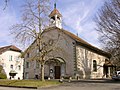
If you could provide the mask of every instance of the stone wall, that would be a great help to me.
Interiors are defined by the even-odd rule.
[[[73,44],[75,41],[67,35],[62,32],[63,31],[58,30],[54,29],[56,30],[51,30],[44,33],[43,36],[43,40],[41,41],[45,42],[49,42],[49,40],[53,40],[54,47],[52,47],[53,49],[54,50],[45,57],[46,61],[52,58],[56,58],[57,57],[63,59],[65,61],[64,68],[61,66],[61,75],[73,76],[75,73],[75,60],[74,49],[75,49]],[[33,68],[35,64],[34,63],[36,62],[31,61],[30,58],[34,56],[35,55],[36,55],[37,48],[34,47],[36,47],[34,43],[32,46],[31,44],[31,48],[33,49],[28,49],[28,51],[27,52],[29,52],[30,56],[31,57],[27,58],[27,53],[25,55],[25,62],[30,62],[30,67],[28,68],[25,67],[24,69],[25,73],[27,72],[29,73],[28,78],[34,78],[35,75],[34,70],[36,70],[36,68]],[[51,75],[49,73],[49,67],[47,66],[45,66],[45,76]],[[40,73],[37,69],[38,73],[36,73],[36,74]],[[63,70],[64,69],[66,70]]]
[[[81,79],[82,78],[102,78],[103,74],[103,66],[105,62],[105,60],[107,57],[100,55],[90,50],[89,50],[86,48],[82,46],[78,45],[77,47],[76,45],[76,51],[77,55],[76,53],[77,57],[77,67],[78,73]],[[93,71],[93,60],[96,60],[97,64],[97,71]]]

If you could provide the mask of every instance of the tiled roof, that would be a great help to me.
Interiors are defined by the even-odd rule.
[[[80,42],[87,45],[92,46],[92,45],[82,39],[70,32],[66,30],[63,30],[63,32],[75,40],[75,41]]]
[[[72,33],[66,30],[55,27],[51,27],[46,29],[42,32],[45,33],[43,32],[47,32],[51,30],[57,30],[61,31],[70,37],[74,40],[75,40],[77,45],[80,45],[87,48],[88,49],[94,52],[107,57],[109,58],[112,56],[110,54],[94,46],[90,44],[84,40],[80,38]],[[26,53],[27,51],[35,42],[35,41],[25,50]]]
[[[15,46],[14,45],[10,45],[10,46],[1,47],[0,50],[0,54],[1,54],[6,51],[9,50],[20,52],[21,52],[21,50]]]
[[[112,56],[108,53],[90,44],[77,36],[72,33],[65,30],[63,30],[63,32],[75,40],[77,44],[79,44],[97,53],[101,55],[108,56],[106,57],[110,57]]]
[[[59,11],[55,8],[54,9],[50,14],[49,17],[53,17],[54,15],[58,15],[59,17],[63,17],[62,16]]]
[[[75,40],[77,45],[81,45],[89,49],[90,50],[91,50],[101,55],[103,55],[109,58],[112,56],[108,53],[90,44],[84,40],[80,38],[72,33],[66,30],[57,28],[58,27],[50,27],[52,28],[47,28],[49,29],[45,31],[47,31],[57,29],[61,31],[70,37]]]

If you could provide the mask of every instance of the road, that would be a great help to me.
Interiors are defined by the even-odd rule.
[[[59,86],[50,87],[42,88],[37,89],[38,90],[120,90],[120,82],[116,81],[112,81],[106,80],[108,81],[98,80],[79,80],[81,81],[76,81],[68,83],[65,83]],[[0,90],[37,90],[35,89],[32,89],[18,88],[4,87],[0,87]]]

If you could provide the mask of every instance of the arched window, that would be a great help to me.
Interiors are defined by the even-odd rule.
[[[97,64],[96,60],[93,60],[93,71],[96,72],[97,72]]]

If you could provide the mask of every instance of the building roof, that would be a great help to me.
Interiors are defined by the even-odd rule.
[[[62,16],[59,11],[55,8],[54,9],[50,14],[49,17],[54,17],[52,16],[58,15],[59,17],[63,17]]]
[[[10,46],[1,47],[0,50],[0,54],[4,53],[6,51],[10,50],[14,51],[21,52],[21,50],[15,46],[14,45],[10,45]]]
[[[96,53],[100,55],[102,55],[109,58],[111,57],[111,54],[100,49],[90,44],[84,40],[70,32],[66,30],[62,29],[59,28],[54,26],[55,27],[50,27],[46,29],[42,32],[42,34],[51,30],[57,30],[61,31],[67,35],[71,38],[76,41],[76,45],[80,45]],[[36,40],[25,50],[26,53],[28,49],[34,44]]]
[[[92,45],[80,38],[72,33],[65,30],[62,31],[66,32],[64,33],[68,35],[76,41],[76,44],[82,45],[83,46],[101,55],[102,55],[106,56],[110,58],[112,56],[110,54]]]
[[[79,37],[68,31],[63,29],[60,29],[56,27],[50,27],[52,28],[47,28],[49,29],[45,31],[57,29],[62,31],[64,33],[70,37],[74,40],[75,40],[77,45],[80,45],[85,47],[88,48],[88,49],[93,51],[94,52],[107,57],[110,58],[112,56],[110,54],[92,45],[87,42]]]

